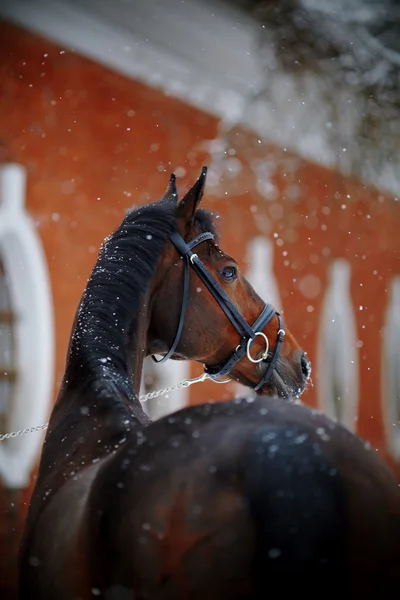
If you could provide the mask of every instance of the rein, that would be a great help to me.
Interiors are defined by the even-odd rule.
[[[189,295],[189,289],[190,269],[193,269],[207,288],[241,337],[241,341],[227,361],[215,367],[205,367],[205,371],[211,380],[228,375],[236,364],[240,360],[246,355],[252,363],[266,363],[268,367],[258,383],[252,388],[256,391],[263,387],[270,378],[279,355],[285,333],[281,316],[271,304],[265,304],[261,313],[251,327],[233,304],[230,299],[193,250],[196,246],[207,240],[214,240],[214,235],[210,232],[201,233],[189,242],[185,242],[179,233],[175,232],[169,237],[184,260],[184,272],[181,310],[175,337],[169,350],[161,359],[151,356],[156,363],[162,363],[171,357],[176,349],[182,333]],[[267,336],[261,331],[272,319],[276,314],[279,326],[275,348],[268,361],[269,342]],[[250,349],[257,336],[265,340],[266,348],[260,357],[255,359],[251,356]]]

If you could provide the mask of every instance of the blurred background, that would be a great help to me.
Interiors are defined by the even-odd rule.
[[[301,400],[324,411],[364,438],[400,475],[400,4],[395,0],[57,0],[0,1],[0,434],[46,423],[63,374],[67,346],[74,314],[103,238],[117,226],[129,207],[160,198],[173,170],[182,193],[193,183],[204,163],[210,166],[204,205],[219,216],[224,249],[234,256],[262,297],[282,310],[287,324],[307,352],[313,366],[312,383]],[[41,431],[0,442],[0,597],[5,600],[16,598],[16,561],[19,539],[44,436]],[[245,390],[233,383],[223,387],[207,382],[149,403],[146,409],[153,419],[189,404],[241,395]],[[198,365],[169,362],[162,366],[146,361],[143,392],[165,387],[202,372]]]

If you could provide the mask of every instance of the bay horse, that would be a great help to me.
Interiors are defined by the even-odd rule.
[[[291,400],[303,393],[311,370],[308,360],[274,308],[264,303],[240,272],[236,261],[221,250],[211,214],[199,207],[207,175],[204,167],[200,178],[179,202],[173,174],[162,201],[131,210],[116,231],[104,242],[78,308],[72,330],[63,381],[51,415],[21,543],[19,583],[21,600],[84,600],[205,599],[209,600],[264,599],[274,594],[306,593],[308,597],[387,598],[392,585],[400,589],[400,533],[399,488],[389,469],[361,440],[323,415]],[[147,355],[202,362],[208,376],[217,380],[229,376],[255,390],[258,394],[225,402],[189,407],[151,423],[139,401],[142,364]]]

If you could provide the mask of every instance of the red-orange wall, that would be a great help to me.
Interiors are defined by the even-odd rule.
[[[203,163],[208,161],[201,142],[216,137],[218,124],[216,119],[158,91],[123,77],[6,22],[0,22],[0,160],[11,160],[25,165],[28,172],[27,207],[35,222],[47,256],[54,302],[56,343],[56,391],[63,372],[66,349],[74,313],[102,240],[120,221],[127,207],[158,198],[165,187],[169,172],[179,166],[186,168],[185,185],[193,181]],[[276,232],[285,245],[276,248],[274,262],[287,323],[315,364],[317,329],[329,263],[333,258],[344,257],[351,263],[353,306],[364,305],[364,311],[356,311],[360,351],[360,402],[358,430],[389,461],[383,429],[380,387],[381,330],[387,297],[386,290],[391,277],[400,272],[398,232],[400,224],[400,204],[356,182],[346,181],[333,172],[298,159],[294,171],[287,168],[288,152],[253,142],[255,136],[239,130],[237,156],[243,163],[239,191],[227,181],[227,197],[208,196],[207,205],[221,214],[220,222],[224,248],[244,263],[246,242],[260,231],[260,224],[268,217],[272,232]],[[256,192],[255,179],[247,164],[252,154],[273,156],[278,168],[275,181],[280,193],[276,201],[267,201]],[[322,293],[312,301],[305,299],[297,286],[303,274],[314,274],[322,281]],[[227,397],[231,390],[207,383],[192,389],[191,402]],[[6,590],[6,575],[14,558],[0,541],[1,577]],[[305,402],[316,405],[315,390],[310,389],[304,397]],[[28,489],[21,503],[20,514],[22,518],[29,495]],[[297,199],[288,192],[298,185]],[[0,535],[5,522],[0,509]],[[313,305],[313,312],[307,312],[307,305]],[[3,501],[3,514],[8,505]]]

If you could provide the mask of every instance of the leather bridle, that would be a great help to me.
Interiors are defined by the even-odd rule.
[[[238,361],[246,355],[251,362],[258,363],[262,362],[267,363],[266,371],[254,388],[256,391],[262,388],[270,378],[279,355],[280,350],[285,334],[281,315],[269,304],[265,304],[263,310],[251,327],[244,319],[227,295],[196,254],[192,252],[194,247],[205,241],[214,239],[214,235],[210,232],[201,233],[189,242],[185,242],[179,233],[175,232],[169,237],[184,260],[184,273],[181,311],[175,338],[167,354],[160,359],[152,357],[155,362],[162,363],[171,357],[175,351],[181,336],[188,303],[189,291],[190,267],[193,269],[215,299],[229,320],[241,337],[241,342],[229,358],[223,363],[214,367],[205,366],[205,370],[210,378],[217,381],[221,377],[229,374]],[[270,357],[268,357],[269,344],[268,339],[262,331],[276,314],[279,325],[275,349]],[[265,339],[266,347],[260,358],[253,358],[250,353],[251,347],[257,336]]]

